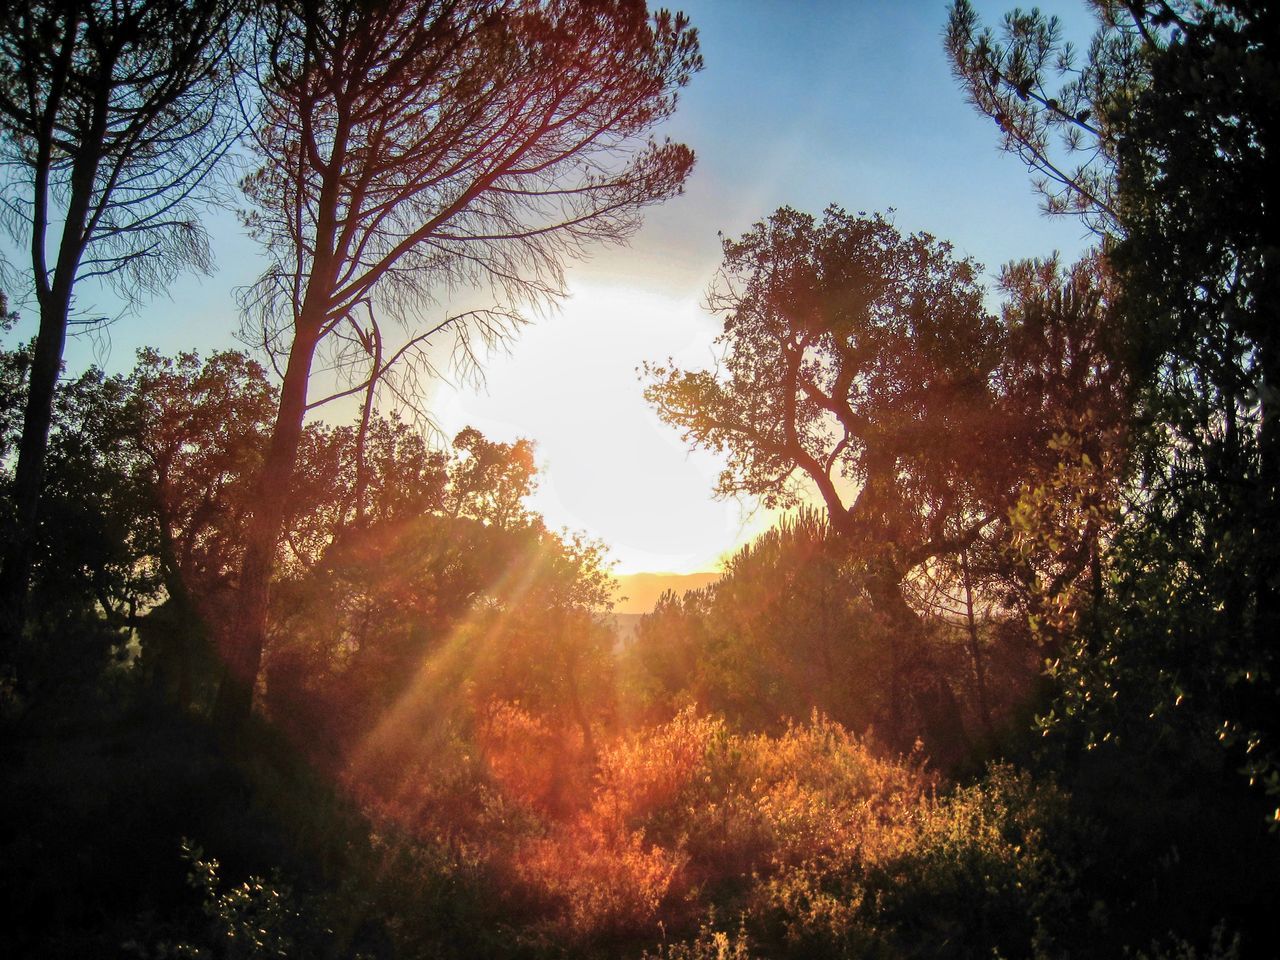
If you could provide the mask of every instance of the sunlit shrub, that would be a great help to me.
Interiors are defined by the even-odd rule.
[[[683,851],[648,843],[642,830],[629,833],[601,832],[591,822],[580,822],[556,828],[549,836],[528,842],[519,853],[519,874],[525,882],[542,891],[556,914],[555,921],[573,938],[610,937],[640,934],[652,929],[686,860]]]
[[[1048,951],[1060,931],[1081,916],[1073,871],[1060,854],[1073,835],[1064,794],[1008,767],[994,767],[979,784],[939,794],[939,782],[919,758],[887,758],[836,723],[818,714],[775,735],[737,733],[722,719],[684,710],[666,723],[633,731],[602,747],[591,777],[581,742],[565,727],[516,703],[491,702],[479,713],[470,732],[436,748],[376,807],[440,857],[412,885],[428,890],[436,877],[471,876],[475,890],[490,889],[501,916],[522,923],[533,943],[593,946],[630,939],[654,942],[668,929],[659,957],[746,958],[748,937],[767,953],[809,957],[913,956],[942,943],[942,955],[964,956],[998,947],[1008,957]],[[716,909],[743,917],[743,933],[736,938],[711,924],[696,934],[698,921]]]
[[[519,703],[492,701],[484,707],[477,728],[477,744],[487,766],[487,771],[506,800],[539,812],[566,812],[583,793],[590,774],[583,766],[584,752],[579,731],[556,728],[545,718],[523,709]]]
[[[541,892],[571,934],[577,938],[650,930],[660,916],[680,926],[718,898],[739,896],[794,864],[831,865],[884,845],[881,834],[908,829],[912,809],[925,798],[932,779],[916,764],[883,761],[837,724],[818,716],[777,736],[733,734],[724,721],[686,710],[665,724],[627,736],[601,753],[595,790],[576,816],[553,824],[545,835],[530,837],[520,846],[518,876],[532,890]],[[839,915],[847,909],[839,904],[816,905],[811,910]],[[777,898],[785,913],[787,895],[780,891]]]
[[[750,949],[750,944],[744,924],[740,924],[733,936],[728,931],[715,929],[713,912],[711,920],[701,926],[696,936],[687,940],[661,943],[651,952],[646,950],[641,960],[752,960],[753,955]]]
[[[479,836],[492,824],[485,812],[503,800],[487,778],[486,767],[475,745],[459,730],[447,727],[433,732],[416,756],[394,765],[379,758],[363,758],[344,772],[344,785],[376,823],[384,823],[428,839],[460,839]]]
[[[590,815],[618,829],[644,829],[651,840],[688,849],[691,869],[699,882],[733,880],[783,865],[827,857],[844,847],[875,843],[867,834],[905,820],[905,810],[926,792],[931,779],[917,764],[883,761],[836,723],[816,715],[806,724],[793,724],[780,736],[734,734],[723,721],[684,711],[667,724],[635,736],[602,756],[600,782]]]
[[[1134,960],[1239,960],[1240,954],[1241,936],[1237,933],[1229,937],[1225,925],[1219,924],[1212,932],[1207,947],[1202,951],[1197,949],[1195,945],[1182,938],[1172,935],[1168,936],[1164,942],[1156,942],[1152,944],[1150,954],[1144,951],[1137,952]]]
[[[639,731],[615,744],[600,756],[596,790],[591,814],[598,822],[615,825],[618,829],[651,818],[672,806],[706,765],[708,751],[713,741],[728,736],[723,721],[696,715],[692,709],[686,709],[665,724]]]
[[[753,893],[751,908],[758,927],[773,940],[784,944],[789,951],[805,956],[865,956],[867,947],[875,940],[874,931],[865,929],[866,915],[865,892],[851,872],[828,861],[809,861],[787,867],[761,882]]]
[[[214,956],[231,960],[263,960],[295,955],[298,946],[294,936],[300,924],[300,915],[291,889],[277,877],[270,880],[252,876],[238,885],[224,885],[218,860],[206,856],[201,848],[183,839],[182,855],[189,865],[188,885],[200,894],[207,929],[199,937],[160,941],[153,944],[132,940],[121,945],[126,954],[146,959],[207,960]]]

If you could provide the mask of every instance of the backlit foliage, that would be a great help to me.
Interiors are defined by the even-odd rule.
[[[965,956],[963,943],[1003,942],[1013,951],[1049,941],[1075,908],[1070,867],[1057,859],[1073,835],[1064,795],[1007,768],[994,769],[985,785],[951,794],[938,793],[939,780],[917,760],[886,760],[834,722],[817,715],[776,735],[735,733],[723,720],[685,710],[666,723],[625,734],[601,750],[594,772],[570,765],[574,749],[516,704],[490,706],[477,742],[483,759],[473,764],[470,783],[451,797],[445,778],[426,769],[414,771],[413,782],[433,798],[415,808],[376,800],[385,814],[434,838],[466,793],[486,797],[480,815],[453,823],[452,847],[472,851],[493,875],[507,878],[511,910],[534,910],[533,937],[587,943],[622,937],[654,937],[660,917],[674,930],[694,928],[699,918],[728,910],[744,919],[743,931],[729,940],[704,930],[702,948],[754,940],[802,956],[843,956],[856,946],[879,950],[955,941],[954,956]],[[544,799],[556,774],[566,795],[550,805]]]
[[[18,919],[0,926],[3,956],[261,957],[750,960],[1271,956],[1280,937],[1280,850],[1266,823],[1280,786],[1275,750],[1280,464],[1270,180],[1280,11],[1258,0],[1094,4],[1102,29],[1079,61],[1051,16],[1018,10],[987,32],[964,0],[954,3],[946,44],[966,93],[1038,175],[1051,212],[1079,214],[1109,245],[1069,266],[1052,257],[1008,263],[989,297],[977,265],[927,233],[904,234],[884,216],[780,209],[723,246],[724,266],[707,300],[723,321],[718,367],[649,366],[648,397],[689,442],[725,456],[718,490],[796,509],[725,562],[719,581],[681,597],[668,593],[631,632],[612,622],[607,545],[549,526],[530,504],[538,481],[534,445],[463,430],[447,446],[376,405],[390,396],[406,407],[438,333],[501,338],[519,303],[546,302],[585,243],[622,239],[646,206],[680,190],[693,159],[687,148],[648,139],[702,60],[687,19],[631,0],[288,1],[252,7],[258,49],[249,224],[272,258],[249,298],[265,349],[289,354],[280,390],[247,355],[141,352],[130,374],[67,374],[57,392],[22,636],[0,656],[0,898]],[[39,344],[0,353],[0,489],[23,501],[20,410],[38,389]],[[382,319],[410,319],[474,282],[492,282],[498,307],[432,318],[398,352]],[[326,341],[337,394],[363,399],[353,425],[312,420],[309,372]],[[107,7],[89,0],[36,13],[94,18]],[[0,38],[0,62],[41,37]],[[168,10],[170,0],[129,0],[118,10]],[[19,531],[23,510],[0,510],[3,533]]]

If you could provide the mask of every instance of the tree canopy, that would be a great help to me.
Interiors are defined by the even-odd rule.
[[[273,6],[264,24],[265,65],[259,79],[262,106],[251,139],[262,166],[245,181],[249,226],[272,260],[252,299],[263,322],[263,343],[288,357],[272,442],[262,469],[241,577],[242,591],[219,714],[230,729],[247,717],[262,651],[271,560],[283,520],[307,401],[308,378],[317,348],[336,328],[356,324],[360,310],[414,319],[448,287],[479,283],[513,304],[537,302],[558,294],[562,264],[596,242],[621,240],[638,225],[639,211],[680,191],[694,158],[684,145],[653,142],[649,132],[675,109],[678,91],[701,65],[697,36],[685,17],[629,1],[585,5],[534,0],[472,0],[463,4],[407,0],[376,6],[304,2]],[[462,315],[447,325],[463,338],[475,326],[486,340],[503,335],[509,309]]]
[[[129,305],[162,288],[185,268],[210,269],[211,256],[201,214],[220,193],[219,166],[240,132],[233,94],[237,61],[232,52],[246,15],[239,0],[111,0],[70,3],[57,1],[7,5],[0,15],[0,161],[7,173],[0,185],[5,227],[30,253],[30,270],[21,286],[33,290],[39,316],[14,482],[15,521],[0,571],[0,628],[10,642],[21,634],[55,390],[69,325],[103,323],[111,318],[77,315],[75,295],[81,283],[102,277]]]

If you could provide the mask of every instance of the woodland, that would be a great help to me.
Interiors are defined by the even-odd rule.
[[[10,239],[0,306],[0,891],[0,955],[17,958],[810,958],[1249,959],[1280,951],[1280,169],[1280,7],[1262,0],[1092,0],[1093,41],[1077,50],[1048,13],[1020,10],[988,24],[963,0],[938,13],[956,103],[1025,165],[1049,216],[1074,218],[1094,241],[1076,263],[1031,250],[990,282],[944,238],[900,230],[890,214],[778,208],[723,245],[705,307],[722,324],[713,368],[648,363],[638,390],[684,443],[723,458],[717,491],[781,510],[779,523],[726,561],[719,581],[660,602],[623,637],[609,615],[616,591],[604,543],[554,528],[528,504],[539,478],[534,438],[502,443],[469,428],[444,442],[411,413],[443,339],[470,365],[560,294],[568,262],[633,235],[646,209],[681,193],[695,154],[659,132],[703,66],[696,23],[635,0],[34,0],[0,6],[0,202]],[[243,351],[140,353],[127,374],[64,365],[79,285],[100,280],[137,303],[211,262],[205,216],[231,204],[267,267],[241,294]],[[484,307],[440,313],[440,289],[482,290]]]

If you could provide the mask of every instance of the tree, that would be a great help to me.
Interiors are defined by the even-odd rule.
[[[552,533],[522,502],[533,490],[534,469],[530,443],[495,444],[470,427],[459,434],[449,455],[412,442],[415,432],[399,421],[378,417],[371,427],[370,498],[364,525],[352,525],[351,493],[355,486],[354,429],[308,429],[298,472],[334,481],[324,507],[310,516],[291,520],[285,542],[300,562],[286,564],[273,593],[270,641],[266,655],[267,707],[273,719],[293,730],[324,731],[315,744],[332,762],[349,760],[356,747],[399,756],[420,751],[424,734],[483,708],[489,699],[519,700],[539,713],[565,719],[590,746],[613,636],[597,616],[608,605],[611,586],[598,544]],[[328,521],[328,539],[316,532]],[[305,481],[297,490],[306,499]]]
[[[959,1],[952,8],[947,44],[958,77],[975,107],[1001,124],[1006,144],[1074,201],[1050,205],[1056,211],[1080,213],[1103,234],[1110,269],[1118,282],[1119,337],[1109,346],[1113,361],[1123,364],[1136,405],[1134,497],[1116,564],[1123,631],[1132,641],[1118,654],[1113,646],[1077,666],[1083,674],[1101,675],[1102,662],[1123,663],[1140,718],[1161,715],[1169,703],[1198,702],[1210,727],[1247,753],[1246,767],[1280,793],[1273,741],[1275,641],[1280,627],[1280,420],[1275,413],[1280,357],[1274,306],[1280,274],[1274,263],[1276,152],[1274,49],[1280,22],[1270,4],[1245,0],[1179,2],[1094,4],[1101,22],[1085,61],[1079,64],[1054,21],[1037,12],[1009,14],[1001,39],[979,29],[971,6]],[[1057,129],[1091,160],[1084,174],[1053,166],[1044,133]],[[1055,96],[1045,89],[1054,71],[1066,82]],[[1178,603],[1170,610],[1166,591],[1178,582]],[[1094,702],[1111,701],[1113,690],[1094,691]]]
[[[662,366],[650,367],[647,395],[665,421],[681,429],[687,441],[728,455],[718,488],[721,494],[748,493],[775,507],[797,503],[802,480],[816,489],[836,534],[861,565],[871,605],[884,620],[892,654],[890,704],[899,710],[907,691],[908,664],[920,649],[923,625],[902,592],[909,574],[931,558],[966,547],[1001,517],[1013,483],[1003,468],[1007,436],[992,391],[992,377],[1001,356],[1001,328],[984,307],[974,263],[953,257],[949,246],[925,234],[904,236],[880,216],[854,216],[832,206],[820,221],[785,207],[737,241],[725,240],[721,281],[709,296],[709,308],[725,314],[721,361],[716,371],[689,372]],[[972,450],[984,449],[982,464],[973,463]],[[892,736],[905,734],[897,715]]]
[[[261,109],[252,140],[263,166],[246,181],[250,227],[272,259],[254,297],[268,340],[287,355],[279,409],[258,487],[241,578],[241,603],[217,714],[222,727],[233,730],[248,715],[262,652],[270,579],[307,403],[308,380],[317,347],[359,309],[377,309],[409,320],[421,314],[442,287],[488,283],[517,303],[543,300],[557,294],[563,260],[597,241],[620,241],[636,226],[641,208],[677,193],[692,167],[693,155],[685,146],[646,140],[646,133],[675,109],[677,91],[701,65],[697,37],[683,16],[660,12],[650,20],[643,3],[626,0],[585,4],[531,0],[402,0],[376,5],[299,0],[272,6],[263,31],[267,65],[260,79]],[[481,324],[480,333],[498,337],[505,327]]]
[[[954,72],[973,107],[994,121],[1001,131],[1001,147],[1027,163],[1047,213],[1078,216],[1100,236],[1114,235],[1120,230],[1117,185],[1119,139],[1126,101],[1147,82],[1146,52],[1159,43],[1158,14],[1150,15],[1145,4],[1092,0],[1101,23],[1083,60],[1072,43],[1064,39],[1060,20],[1036,10],[1014,10],[1004,17],[1000,34],[979,27],[978,17],[968,0],[956,0],[951,7],[945,41]],[[1154,7],[1168,9],[1168,4],[1156,3]]]
[[[132,473],[129,449],[132,422],[128,410],[127,380],[92,368],[65,383],[55,398],[49,437],[44,502],[30,578],[32,634],[11,646],[9,665],[22,680],[23,693],[42,696],[82,696],[84,683],[96,682],[112,656],[122,654],[129,630],[139,625],[144,610],[154,601],[160,586],[153,563],[155,543],[147,518],[148,491]],[[31,360],[30,345],[0,354],[0,393],[10,414],[0,422],[0,451],[15,447],[21,431],[20,412]],[[0,492],[7,496],[13,483],[12,460],[8,458],[0,478]]]
[[[1280,86],[1273,67],[1280,38],[1280,12],[1267,3],[1228,0],[1185,9],[1168,21],[1169,37],[1149,58],[1150,82],[1133,101],[1120,144],[1119,183],[1125,232],[1112,257],[1125,284],[1125,308],[1133,324],[1138,358],[1149,377],[1148,403],[1165,441],[1148,445],[1144,462],[1154,480],[1148,518],[1164,531],[1188,516],[1197,520],[1181,541],[1198,563],[1188,594],[1186,638],[1196,640],[1171,661],[1178,675],[1203,676],[1204,648],[1214,650],[1219,682],[1195,698],[1221,716],[1218,734],[1240,754],[1249,777],[1265,784],[1274,801],[1280,794],[1276,675],[1280,667],[1280,333],[1277,322],[1280,270],[1276,255],[1280,130],[1275,109]],[[1195,601],[1205,592],[1217,595],[1218,613]]]
[[[6,222],[16,240],[28,244],[39,326],[31,365],[13,494],[16,521],[0,575],[0,615],[12,640],[21,631],[55,390],[69,324],[97,320],[74,316],[77,283],[105,277],[128,302],[163,286],[184,267],[208,268],[209,250],[199,214],[214,185],[213,174],[238,133],[228,102],[230,51],[243,17],[235,0],[84,0],[76,2],[7,3],[0,15],[0,126],[7,177],[2,198]]]
[[[629,677],[651,722],[664,722],[690,702],[700,710],[721,713],[738,728],[777,731],[789,720],[807,716],[816,710],[852,730],[883,729],[891,713],[887,700],[889,681],[887,650],[875,635],[858,571],[821,511],[803,507],[726,560],[722,579],[680,598],[668,591],[650,614],[641,619],[628,658]]]
[[[168,690],[183,707],[191,703],[197,688],[196,654],[204,652],[212,625],[226,621],[235,605],[235,578],[243,552],[243,533],[255,476],[276,396],[261,366],[241,353],[225,351],[203,359],[193,352],[170,358],[144,348],[127,380],[124,405],[126,469],[146,498],[142,524],[150,533],[151,559],[164,588],[166,602],[148,612],[141,629],[143,667],[157,686]]]
[[[1011,421],[1022,425],[1018,448],[1010,453],[1018,468],[1019,490],[1009,516],[1012,537],[994,567],[1017,589],[1005,591],[1006,603],[1025,612],[1052,657],[1055,616],[1060,624],[1101,600],[1105,546],[1117,522],[1128,470],[1132,406],[1131,381],[1124,364],[1115,358],[1122,329],[1115,281],[1104,259],[1094,255],[1064,269],[1055,257],[1011,263],[1002,271],[1001,286],[1008,297],[1002,313],[1008,342],[998,375],[1000,395]],[[1087,574],[1088,588],[1079,581]]]

